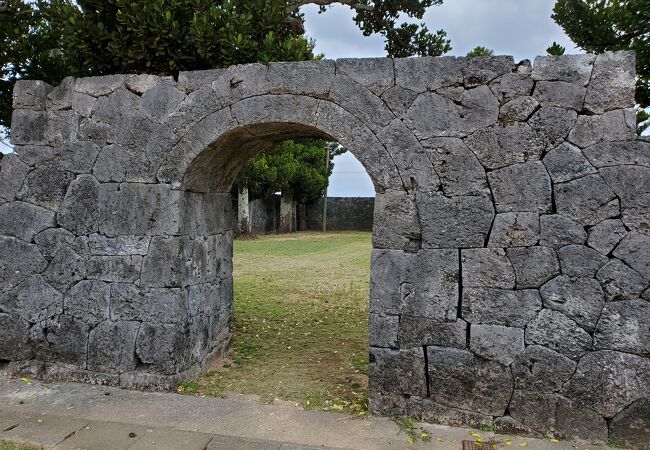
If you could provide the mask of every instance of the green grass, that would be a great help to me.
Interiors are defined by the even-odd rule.
[[[260,395],[267,402],[276,398],[294,401],[307,408],[364,414],[367,408],[367,327],[371,238],[370,233],[344,232],[338,233],[299,233],[263,236],[253,240],[234,241],[235,322],[234,327],[235,348],[231,359],[192,382],[181,385],[178,391],[196,395],[219,396],[226,392]]]
[[[0,450],[39,450],[43,447],[38,447],[30,445],[24,444],[20,444],[7,441],[3,440],[0,440]]]

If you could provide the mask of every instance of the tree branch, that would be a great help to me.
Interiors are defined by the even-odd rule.
[[[358,11],[364,10],[365,11],[372,11],[376,8],[372,5],[360,3],[356,0],[293,0],[295,1],[290,1],[287,7],[287,12],[291,13],[298,10],[301,7],[310,4],[321,6],[329,6],[335,3],[340,3],[340,4],[349,6],[349,7]]]

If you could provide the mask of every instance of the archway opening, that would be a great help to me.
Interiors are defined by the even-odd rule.
[[[187,170],[183,183],[186,190],[230,192],[234,211],[242,209],[242,201],[246,202],[250,231],[242,233],[240,216],[234,225],[232,286],[233,290],[232,351],[226,358],[217,360],[205,367],[202,375],[180,386],[181,392],[203,395],[222,395],[229,392],[259,395],[265,402],[277,399],[291,401],[307,408],[363,413],[367,410],[368,326],[370,266],[374,204],[374,186],[363,166],[351,153],[354,149],[343,148],[329,135],[313,127],[292,123],[270,123],[241,127],[228,132],[198,155]],[[264,165],[296,164],[294,171],[300,180],[292,186],[288,183],[293,214],[291,227],[282,227],[287,194],[277,184],[258,189],[249,188],[246,201],[241,196],[241,172],[248,170],[252,160]],[[315,196],[299,192],[309,180],[316,181],[323,172],[326,182]],[[313,171],[318,173],[311,178],[301,171]],[[337,196],[326,196],[327,190],[337,192]],[[300,159],[300,152],[308,153],[308,157]],[[328,185],[331,180],[337,182],[336,186]],[[323,216],[327,222],[323,232]]]

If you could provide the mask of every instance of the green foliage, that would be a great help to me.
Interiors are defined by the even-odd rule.
[[[60,82],[65,74],[60,52],[57,50],[59,31],[44,17],[43,10],[48,4],[44,1],[29,2],[22,0],[7,0],[0,2],[0,126],[9,126],[12,109],[12,96],[13,86],[16,80],[21,78],[42,79],[54,83]]]
[[[0,64],[0,126],[9,126],[11,111],[11,90],[16,79],[41,79],[51,84],[58,84],[65,75],[86,76],[119,73],[148,73],[160,75],[176,75],[178,71],[217,68],[241,63],[306,60],[314,58],[312,41],[304,36],[303,16],[299,11],[299,7],[313,2],[302,0],[162,0],[5,0],[0,3]],[[365,35],[380,33],[385,39],[388,56],[439,55],[452,49],[444,31],[431,32],[423,25],[409,24],[395,25],[400,16],[421,19],[428,7],[441,4],[443,0],[349,0],[325,2],[313,0],[323,8],[334,3],[348,5],[356,11],[355,21]]]
[[[647,111],[642,109],[638,109],[636,113],[637,125],[637,134],[640,135],[647,129],[650,128],[650,115]]]
[[[546,49],[547,54],[554,56],[558,56],[563,55],[565,54],[566,48],[554,41],[552,45]]]
[[[650,106],[650,8],[647,0],[557,0],[552,17],[565,31],[574,42],[583,49],[590,52],[599,53],[606,51],[627,50],[632,50],[636,51],[638,77],[636,95],[636,101],[644,108]]]
[[[299,140],[286,140],[275,146],[272,150],[259,154],[248,162],[240,172],[235,184],[247,184],[249,189],[249,195],[253,198],[266,196],[280,191],[292,194],[297,201],[304,203],[318,199],[326,187],[333,168],[331,161],[336,155],[344,152],[341,148],[325,141],[313,139],[303,139]],[[329,168],[325,163],[328,144],[331,150]]]
[[[471,58],[471,57],[484,56],[492,56],[494,55],[494,51],[485,47],[481,46],[477,46],[469,52],[467,53],[466,57]]]

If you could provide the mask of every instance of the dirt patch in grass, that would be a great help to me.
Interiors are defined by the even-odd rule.
[[[234,255],[235,315],[234,335],[235,349],[230,359],[192,382],[180,385],[179,392],[197,395],[219,396],[231,391],[243,394],[255,394],[267,401],[278,399],[294,401],[307,408],[364,414],[367,409],[367,329],[371,233],[357,232],[335,233],[302,233],[262,236],[255,240],[236,241]]]

